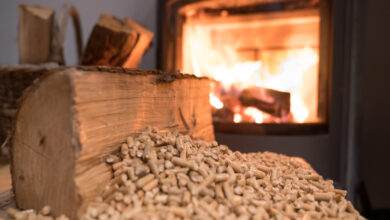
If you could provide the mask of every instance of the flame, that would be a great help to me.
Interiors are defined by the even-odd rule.
[[[209,95],[210,104],[216,109],[222,109],[224,105],[223,104],[223,103],[215,94],[211,93]]]
[[[216,109],[221,109],[225,106],[220,96],[221,90],[226,93],[232,93],[239,92],[243,89],[256,86],[282,91],[290,93],[290,110],[291,116],[290,121],[300,123],[317,121],[318,95],[318,48],[314,47],[309,47],[271,51],[262,51],[261,59],[255,60],[246,60],[241,57],[233,43],[228,45],[220,45],[211,37],[215,26],[188,22],[184,25],[183,32],[183,70],[186,72],[191,72],[197,76],[206,76],[214,79],[219,82],[222,88],[218,88],[210,94],[210,103]],[[239,106],[233,110],[233,121],[237,123],[245,121],[248,116],[252,122],[259,123],[263,123],[268,121],[277,122],[284,122],[287,120],[273,117],[256,108]]]
[[[242,115],[239,113],[235,113],[233,119],[234,122],[236,123],[240,123],[242,120]]]
[[[253,118],[255,123],[263,123],[264,117],[263,111],[262,113],[259,109],[252,107],[248,107],[244,109],[244,114]]]

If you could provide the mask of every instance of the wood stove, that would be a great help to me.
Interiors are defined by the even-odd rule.
[[[213,116],[214,126],[217,132],[256,134],[311,134],[326,133],[328,128],[328,119],[330,78],[329,69],[330,38],[329,3],[325,0],[258,0],[230,1],[210,0],[204,1],[169,0],[161,2],[162,23],[159,27],[161,35],[159,67],[172,72],[178,70],[199,76],[207,76],[213,79],[210,103],[213,107]]]

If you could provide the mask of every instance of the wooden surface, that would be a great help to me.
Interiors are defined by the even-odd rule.
[[[156,71],[144,71],[116,69],[104,69],[98,72],[96,68],[86,69],[80,69],[71,68],[62,70],[46,76],[43,80],[33,86],[24,97],[18,112],[12,150],[12,175],[17,205],[23,209],[31,208],[40,209],[45,205],[50,205],[55,215],[63,213],[71,217],[75,217],[82,206],[98,193],[101,185],[107,183],[111,176],[110,168],[103,162],[105,156],[110,153],[116,148],[129,136],[139,132],[147,126],[154,126],[161,129],[177,129],[194,137],[209,140],[214,139],[210,108],[208,101],[209,81],[189,76],[164,74]]]
[[[46,203],[51,206],[56,210],[60,210],[68,214],[73,217],[72,210],[76,209],[77,201],[77,196],[75,192],[76,184],[72,184],[75,167],[74,168],[75,160],[76,148],[72,143],[77,138],[73,138],[72,124],[71,99],[71,93],[70,78],[62,74],[52,74],[40,83],[38,87],[32,88],[30,95],[24,98],[18,113],[16,120],[16,130],[11,149],[12,155],[11,162],[16,201],[18,206],[23,209],[33,208],[39,211]]]
[[[94,27],[90,36],[85,50],[83,56],[81,64],[84,65],[95,65],[118,66],[123,66],[126,62],[132,51],[137,42],[137,32],[131,29],[122,21],[110,15],[105,15],[103,14],[100,18],[98,22]]]
[[[34,5],[20,5],[19,8],[18,42],[19,50],[19,59],[20,63],[28,63],[32,64],[43,63],[48,62],[50,58],[52,33],[52,30],[54,22],[54,11],[50,8]]]
[[[137,40],[136,44],[133,49],[130,56],[124,64],[123,67],[130,68],[137,68],[139,65],[143,56],[150,46],[154,35],[153,32],[150,31],[138,23],[128,18],[127,17],[124,21],[124,22],[128,27],[137,32]]]

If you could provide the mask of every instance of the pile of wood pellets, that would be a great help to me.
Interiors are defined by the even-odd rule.
[[[267,152],[246,154],[232,151],[226,146],[211,142],[191,139],[188,135],[182,135],[178,133],[149,129],[135,137],[129,137],[126,142],[122,144],[117,154],[108,156],[105,161],[112,165],[113,178],[108,186],[104,190],[88,207],[82,217],[83,220],[96,219],[102,220],[111,219],[239,219],[245,220],[276,219],[363,219],[346,198],[346,191],[335,189],[331,180],[325,180],[312,169],[304,160]]]
[[[32,209],[25,210],[21,210],[23,211],[13,208],[9,208],[6,210],[10,218],[18,220],[69,220],[69,218],[64,215],[61,215],[57,217],[53,217],[51,214],[51,209],[49,206],[45,206],[38,212]]]

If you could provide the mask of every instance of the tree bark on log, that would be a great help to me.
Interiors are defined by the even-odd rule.
[[[106,156],[111,153],[129,136],[140,132],[147,126],[153,126],[162,129],[177,129],[194,137],[209,140],[214,139],[210,105],[208,100],[209,88],[209,79],[177,74],[170,75],[155,71],[126,70],[121,68],[69,68],[60,70],[46,76],[27,91],[23,98],[17,114],[12,142],[12,153],[11,170],[17,206],[23,209],[33,208],[39,210],[45,205],[50,205],[55,215],[64,214],[74,219],[85,205],[89,201],[100,191],[100,186],[106,184],[111,178],[111,170],[103,161]]]
[[[2,146],[0,150],[0,164],[8,162],[8,153],[9,139],[11,134],[13,123],[14,118],[18,107],[19,100],[22,95],[24,90],[29,86],[38,78],[54,69],[58,65],[50,64],[45,65],[29,65],[7,66],[0,66],[0,146]]]

